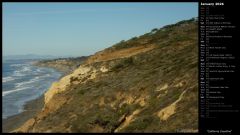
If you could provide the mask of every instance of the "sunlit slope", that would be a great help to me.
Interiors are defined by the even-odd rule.
[[[198,132],[198,34],[198,23],[195,18],[172,25],[166,26],[160,29],[154,29],[150,32],[138,37],[135,37],[127,41],[122,41],[91,56],[80,66],[72,73],[64,77],[58,82],[54,83],[50,89],[45,93],[45,108],[35,118],[31,119],[16,131],[21,132]]]

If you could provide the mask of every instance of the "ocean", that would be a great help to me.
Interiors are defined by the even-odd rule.
[[[20,113],[24,111],[24,107],[25,103],[29,101],[37,98],[41,96],[50,87],[53,82],[58,80],[61,76],[63,74],[51,68],[47,68],[34,66],[31,64],[35,61],[31,60],[3,60],[2,71],[2,119],[4,119],[9,117]]]

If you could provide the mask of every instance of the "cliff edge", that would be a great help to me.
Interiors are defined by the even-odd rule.
[[[14,131],[15,132],[116,132],[198,132],[198,30],[198,21],[194,18],[182,21],[175,24],[166,26],[160,29],[154,29],[150,32],[143,35],[126,41],[122,41],[93,55],[88,58],[76,69],[53,84],[49,90],[45,93],[45,105],[41,112],[36,116]]]

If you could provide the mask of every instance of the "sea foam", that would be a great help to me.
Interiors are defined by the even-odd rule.
[[[5,96],[11,93],[20,91],[25,90],[33,87],[21,87],[23,88],[18,88],[13,90],[5,91],[2,92],[2,96]]]
[[[5,82],[3,83],[15,80],[15,78],[10,76],[6,77],[4,77],[2,78],[2,82]]]

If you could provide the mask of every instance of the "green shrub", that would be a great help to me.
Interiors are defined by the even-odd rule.
[[[117,71],[128,66],[133,64],[134,62],[133,63],[133,58],[131,57],[127,58],[126,58],[120,61],[112,67],[112,68],[113,71]]]
[[[76,77],[71,77],[70,79],[70,83],[75,82],[73,81],[77,81],[80,80]]]
[[[151,32],[155,32],[159,30],[156,28],[155,28],[151,30]]]
[[[151,115],[146,115],[148,116],[143,116],[137,119],[131,123],[130,124],[125,130],[128,131],[142,131],[148,127],[152,122],[153,120],[153,116]]]

